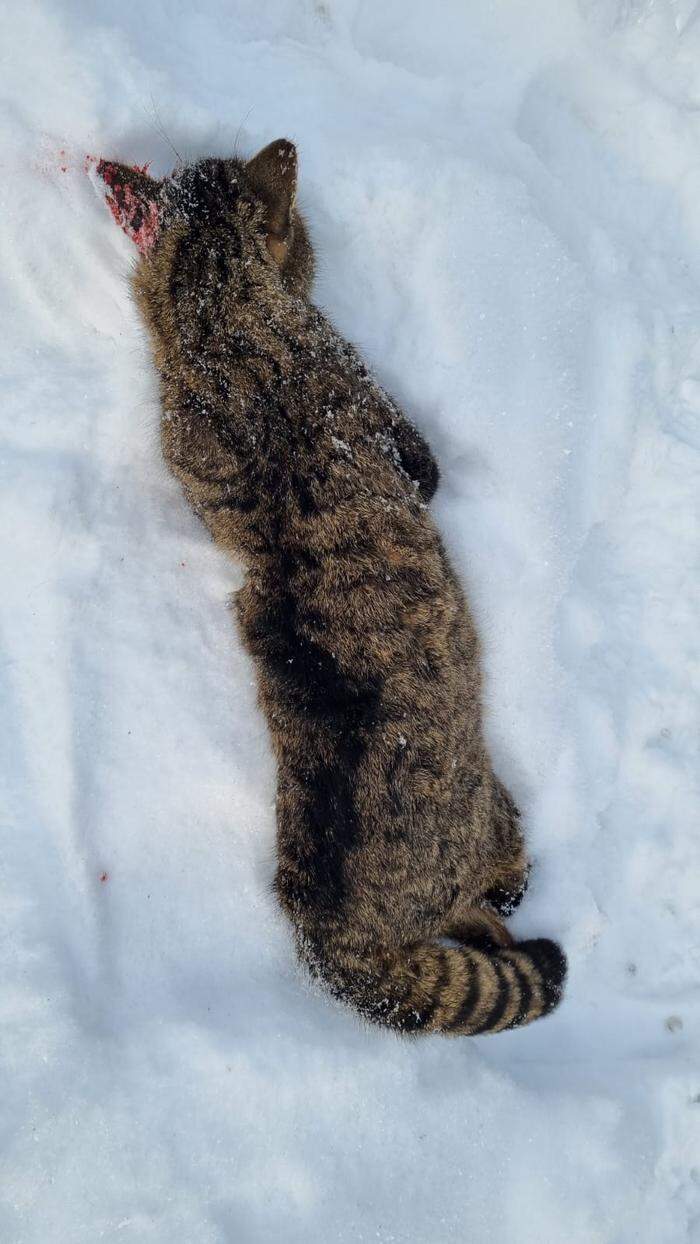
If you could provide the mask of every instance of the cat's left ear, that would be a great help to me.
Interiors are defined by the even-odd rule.
[[[146,253],[156,240],[160,227],[160,207],[159,196],[162,183],[150,177],[147,170],[148,166],[138,168],[102,159],[97,162],[96,172],[104,184],[106,201],[116,222],[137,246],[142,254]]]
[[[255,195],[260,198],[266,208],[267,244],[268,250],[277,263],[282,265],[287,257],[287,249],[290,238],[297,187],[297,152],[293,143],[286,139],[278,139],[267,145],[246,164],[246,178]]]

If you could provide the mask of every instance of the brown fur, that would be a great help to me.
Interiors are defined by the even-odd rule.
[[[358,356],[308,299],[314,263],[305,224],[296,210],[296,151],[282,139],[251,160],[204,160],[159,184],[118,164],[101,165],[125,229],[135,237],[143,219],[158,218],[157,240],[147,243],[133,282],[161,378],[163,454],[219,545],[245,564],[246,580],[235,601],[241,634],[257,665],[260,699],[271,733],[279,770],[277,894],[293,925],[301,957],[332,991],[369,1018],[405,1032],[478,1033],[525,1024],[554,1008],[561,993],[566,961],[557,945],[544,939],[515,944],[488,900],[506,902],[525,887],[526,861],[515,805],[492,771],[481,732],[478,642],[468,607],[427,506],[437,484],[438,470],[425,442],[368,373]]]

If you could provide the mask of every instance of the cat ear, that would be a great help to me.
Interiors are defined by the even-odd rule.
[[[281,264],[286,257],[287,243],[291,229],[297,186],[297,153],[294,144],[286,139],[278,139],[267,145],[246,164],[246,178],[252,190],[265,205],[268,234],[268,249],[276,261]]]
[[[137,246],[142,254],[146,253],[156,240],[160,226],[159,194],[162,184],[148,175],[148,165],[138,168],[102,159],[97,162],[96,172],[104,184],[106,201],[116,222]]]

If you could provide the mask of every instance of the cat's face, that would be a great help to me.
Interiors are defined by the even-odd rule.
[[[250,160],[209,158],[176,170],[172,176],[157,181],[144,170],[101,159],[96,169],[105,184],[107,202],[116,221],[139,248],[141,258],[134,280],[139,302],[151,321],[157,305],[162,310],[176,287],[191,300],[204,296],[215,281],[222,303],[234,300],[238,291],[254,282],[269,288],[276,283],[298,297],[308,297],[313,276],[313,253],[304,221],[296,209],[297,155],[294,145],[284,138],[271,143]]]

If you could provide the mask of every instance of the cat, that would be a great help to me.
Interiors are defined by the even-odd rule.
[[[479,657],[474,623],[428,506],[438,484],[439,470],[426,442],[310,298],[315,261],[306,224],[296,207],[297,153],[293,143],[280,138],[248,160],[205,158],[158,181],[144,170],[102,159],[98,168],[112,213],[140,250],[132,287],[148,332],[161,383],[163,456],[218,545],[244,564],[246,581],[234,598],[240,633],[254,661],[278,767],[276,894],[294,929],[299,955],[314,976],[364,1017],[401,1033],[483,1034],[521,1026],[552,1011],[561,997],[567,962],[558,944],[543,938],[514,942],[502,920],[523,894],[528,866],[516,805],[492,770],[482,737]]]

